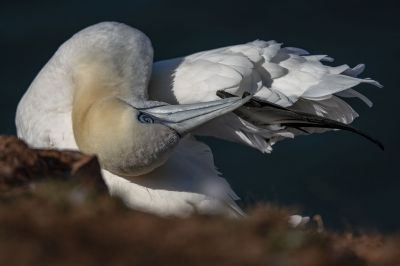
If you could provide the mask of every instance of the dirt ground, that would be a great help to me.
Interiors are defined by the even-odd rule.
[[[34,150],[12,137],[0,136],[0,265],[202,265],[308,265],[372,265],[376,266],[393,265],[400,265],[400,236],[387,236],[376,233],[356,234],[331,232],[322,228],[320,223],[311,223],[308,227],[294,229],[288,226],[288,210],[271,206],[260,206],[251,211],[248,218],[238,219],[196,215],[189,218],[164,218],[128,209],[118,200],[108,196],[100,175],[99,168],[96,158],[73,152]]]

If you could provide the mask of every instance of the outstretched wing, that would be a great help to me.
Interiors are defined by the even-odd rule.
[[[198,53],[186,57],[163,61],[155,63],[149,89],[149,94],[151,99],[180,104],[209,101],[218,99],[217,92],[222,91],[239,96],[246,92],[253,94],[255,99],[280,106],[296,112],[319,116],[347,124],[351,123],[358,115],[342,98],[351,97],[358,97],[368,105],[372,105],[371,101],[352,88],[361,83],[367,83],[381,87],[378,82],[367,78],[363,79],[357,77],[364,69],[364,65],[360,64],[353,68],[346,65],[333,67],[322,64],[326,61],[334,61],[326,55],[309,55],[307,51],[298,48],[288,47],[282,48],[281,44],[274,41],[263,41],[257,40],[250,43],[222,48]],[[212,121],[199,129],[197,133],[244,143],[265,152],[270,152],[273,144],[282,139],[300,134],[326,131],[322,127],[306,125],[300,121],[289,123],[281,123],[293,118],[282,112],[277,113],[261,105],[253,107],[241,107],[237,112],[226,115]]]

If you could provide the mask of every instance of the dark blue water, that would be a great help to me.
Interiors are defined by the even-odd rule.
[[[400,230],[400,215],[397,210],[400,202],[399,145],[398,137],[400,126],[398,99],[400,95],[399,82],[400,36],[398,16],[400,9],[388,1],[365,2],[359,1],[218,1],[85,1],[41,1],[40,5],[27,1],[15,1],[0,4],[0,105],[0,134],[15,134],[14,118],[15,110],[18,101],[37,73],[63,41],[82,28],[101,21],[110,20],[124,22],[142,30],[152,39],[157,60],[185,55],[197,51],[260,39],[275,39],[288,45],[305,48],[313,53],[328,54],[335,58],[337,64],[347,63],[351,65],[366,63],[367,69],[364,76],[375,78],[385,85],[384,90],[364,85],[358,88],[375,102],[372,110],[354,100],[354,107],[361,115],[355,124],[383,141],[387,149],[384,153],[363,139],[345,132],[336,132],[302,137],[277,144],[272,155],[263,155],[249,148],[211,139],[205,139],[212,147],[217,165],[247,204],[258,201],[271,201],[284,205],[296,205],[302,207],[305,214],[321,214],[327,224],[336,228],[376,228],[383,231]]]

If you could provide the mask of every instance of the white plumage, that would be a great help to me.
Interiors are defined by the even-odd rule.
[[[363,64],[350,69],[347,65],[335,67],[326,66],[321,62],[333,60],[325,55],[310,55],[302,49],[287,47],[273,41],[256,41],[241,45],[237,45],[198,53],[184,57],[152,63],[152,50],[150,40],[139,31],[120,23],[104,22],[85,29],[63,44],[34,80],[18,106],[16,120],[18,135],[34,147],[66,149],[77,149],[98,154],[103,168],[103,175],[111,194],[120,197],[131,207],[163,215],[187,215],[193,212],[241,215],[243,211],[234,203],[238,198],[227,183],[215,169],[212,154],[208,146],[196,140],[192,135],[207,135],[245,144],[265,152],[271,152],[273,144],[282,139],[300,134],[323,131],[333,125],[330,119],[346,124],[350,123],[359,115],[341,98],[356,97],[371,105],[367,98],[351,88],[362,82],[380,86],[375,80],[356,78],[364,69]],[[141,134],[134,133],[135,139],[118,131],[112,122],[125,115],[125,111],[115,111],[122,106],[130,112],[150,114],[150,121],[160,127],[156,130],[145,120],[136,121],[136,115],[132,118],[133,128],[139,127]],[[178,143],[172,145],[176,137],[171,129],[182,130],[182,123],[200,118],[204,119],[195,126],[185,127],[185,136],[180,136]],[[154,139],[166,128],[165,138],[175,136],[172,140],[167,139],[163,147],[146,154],[149,145],[155,146]],[[103,113],[91,107],[110,100],[119,107]],[[141,154],[143,158],[131,158],[132,151],[125,151],[124,139],[135,147],[142,147],[133,154]],[[222,99],[216,94],[223,90],[223,97],[251,95],[237,100]],[[108,150],[103,151],[107,141],[114,142],[112,159]],[[224,103],[224,111],[216,111],[208,103]],[[177,114],[190,115],[190,119],[167,120]],[[120,175],[118,161],[130,168]],[[90,121],[80,110],[95,113]],[[141,163],[140,176],[136,174],[136,163]],[[127,120],[121,129],[132,122]],[[210,108],[214,110],[206,112],[204,108]],[[330,118],[323,121],[317,117]],[[106,130],[97,130],[104,125]],[[177,106],[166,106],[162,102]],[[192,112],[203,112],[194,116]]]
[[[263,100],[299,111],[318,115],[336,120],[346,124],[351,123],[358,115],[351,107],[337,96],[346,97],[358,97],[372,107],[371,101],[361,94],[350,88],[362,83],[368,83],[381,87],[379,83],[370,79],[361,79],[356,77],[364,70],[364,65],[360,64],[353,68],[346,65],[334,67],[323,65],[321,61],[334,61],[326,55],[308,55],[308,52],[302,49],[290,47],[281,48],[282,44],[271,41],[263,41],[257,40],[246,44],[233,46],[197,53],[186,57],[156,62],[153,67],[153,73],[149,89],[150,97],[162,101],[177,103],[190,103],[202,101],[209,101],[218,99],[217,90],[223,90],[239,95],[246,91]],[[228,114],[204,126],[196,133],[204,135],[212,136],[246,144],[263,152],[271,152],[271,145],[286,137],[293,137],[301,131],[273,126],[257,127],[235,115]],[[166,84],[170,85],[166,91]]]

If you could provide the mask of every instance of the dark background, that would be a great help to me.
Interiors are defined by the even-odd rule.
[[[400,230],[400,205],[399,143],[398,136],[399,124],[398,99],[400,95],[399,81],[400,28],[398,24],[399,8],[387,1],[284,1],[161,1],[157,0],[127,1],[41,1],[40,5],[29,2],[14,1],[0,4],[0,134],[15,134],[14,117],[17,103],[37,73],[59,46],[74,33],[89,25],[102,21],[120,21],[142,30],[152,39],[156,60],[181,56],[198,51],[251,41],[257,38],[267,40],[274,39],[287,45],[304,48],[315,54],[328,54],[336,59],[335,64],[350,64],[365,63],[368,67],[363,77],[371,77],[386,85],[383,89],[362,85],[357,88],[371,98],[375,105],[370,109],[356,100],[351,102],[361,116],[353,125],[369,132],[384,142],[387,149],[383,152],[358,136],[343,132],[334,132],[297,138],[278,143],[272,155],[265,155],[246,147],[212,139],[205,140],[213,149],[216,164],[247,205],[262,200],[280,204],[302,206],[305,215],[321,214],[326,224],[334,228],[370,228],[388,232]]]

